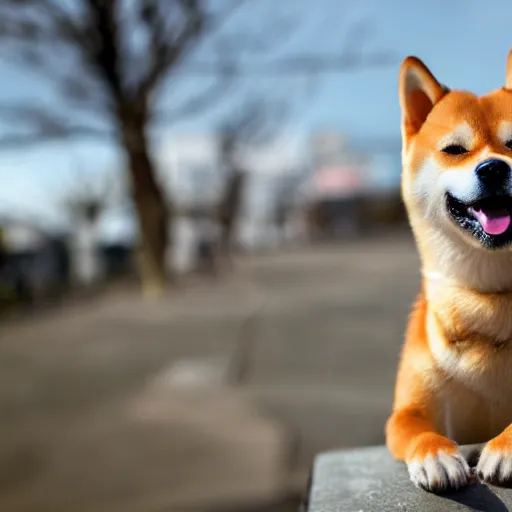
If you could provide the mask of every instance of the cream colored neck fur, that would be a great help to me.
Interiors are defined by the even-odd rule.
[[[505,342],[512,338],[512,251],[487,251],[479,247],[472,247],[456,233],[424,230],[418,244],[422,261],[422,271],[424,279],[424,288],[431,310],[441,315],[445,328],[455,332],[461,327],[467,332],[478,333],[485,337],[485,344],[490,340]]]
[[[422,272],[426,281],[434,281],[440,284],[455,286],[483,294],[508,293],[512,294],[512,249],[506,250],[489,251],[462,238],[459,233],[422,226],[420,230],[414,229],[422,263]],[[421,232],[421,236],[416,235]]]

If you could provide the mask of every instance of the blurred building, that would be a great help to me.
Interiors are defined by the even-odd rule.
[[[41,247],[45,238],[44,233],[40,227],[35,224],[25,220],[5,216],[0,219],[0,224],[2,232],[2,246],[7,252],[16,253],[24,253],[34,251]]]
[[[168,195],[176,206],[188,206],[199,203],[206,204],[217,200],[221,191],[222,179],[219,167],[219,156],[215,138],[208,134],[180,134],[168,138],[158,152],[157,158],[160,169],[160,178]]]
[[[400,196],[400,146],[393,141],[351,140],[345,134],[335,131],[322,131],[311,136],[310,153],[311,176],[305,187],[308,205],[307,216],[310,236],[314,238],[334,238],[350,234],[359,234],[380,228],[383,224],[392,224],[405,220],[404,211]]]
[[[0,260],[0,287],[3,293],[15,300],[32,301],[37,298],[47,296],[67,286],[69,281],[69,254],[66,242],[66,237],[61,233],[47,231],[35,222],[14,217],[2,216],[0,220],[1,241]]]
[[[310,144],[310,158],[312,171],[308,189],[308,197],[311,233],[312,237],[334,237],[348,233],[359,233],[361,222],[361,208],[362,198],[368,186],[367,178],[369,173],[370,159],[366,156],[354,151],[349,144],[348,138],[342,133],[331,131],[324,131],[313,135]]]
[[[295,174],[304,164],[304,147],[296,137],[283,136],[258,145],[247,145],[239,150],[237,155],[241,168],[248,174],[243,197],[243,213],[240,219],[237,234],[238,245],[249,248],[275,245],[279,238],[273,219],[277,191],[283,182],[283,178]],[[169,137],[158,151],[157,159],[160,171],[160,181],[178,209],[196,205],[211,206],[220,200],[225,181],[218,141],[215,132],[204,134],[180,134]],[[193,265],[194,248],[201,232],[205,230],[204,220],[199,224],[197,220],[181,215],[173,227],[174,250],[170,257],[176,269],[183,272],[189,270]]]
[[[323,232],[325,236],[337,236],[347,233],[359,233],[363,227],[369,197],[380,197],[379,202],[395,201],[399,182],[399,153],[394,148],[381,148],[370,153],[367,148],[373,144],[356,144],[343,133],[333,130],[314,133],[308,138],[284,135],[257,145],[248,144],[239,150],[237,156],[246,175],[242,212],[236,235],[237,245],[250,249],[278,246],[287,240],[302,239],[308,232],[308,226],[315,225],[318,232]],[[218,138],[215,133],[184,133],[169,135],[156,150],[159,180],[178,213],[171,226],[173,243],[168,260],[177,272],[186,272],[194,268],[195,254],[201,235],[216,236],[219,226],[205,218],[204,212],[212,212],[222,196],[226,177],[221,158]],[[119,212],[100,225],[102,243],[131,247],[137,236],[137,228],[133,213]]]

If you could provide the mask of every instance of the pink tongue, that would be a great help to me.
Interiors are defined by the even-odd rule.
[[[486,233],[493,235],[498,235],[504,233],[508,228],[511,222],[510,215],[506,209],[492,210],[485,211],[481,210],[472,209],[472,211]]]

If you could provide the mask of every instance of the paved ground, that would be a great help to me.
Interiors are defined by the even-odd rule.
[[[383,424],[390,407],[396,362],[408,310],[418,286],[418,265],[412,241],[405,236],[387,236],[382,239],[352,242],[343,246],[294,250],[240,260],[235,277],[216,283],[191,283],[159,304],[145,304],[131,294],[118,294],[23,322],[4,326],[0,335],[0,511],[103,512],[146,512],[176,510],[241,510],[251,503],[254,510],[263,510],[265,503],[285,499],[295,474],[300,487],[314,454],[325,449],[381,443],[383,439]]]

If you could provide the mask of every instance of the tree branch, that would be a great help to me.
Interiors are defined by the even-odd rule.
[[[116,12],[117,0],[109,0],[105,2],[102,0],[87,0],[91,15],[91,30],[97,37],[97,42],[89,50],[90,63],[101,71],[100,75],[104,80],[113,96],[118,101],[123,99],[123,85],[121,77],[122,72],[118,45],[118,29],[116,17]]]
[[[73,18],[71,14],[64,9],[60,3],[49,0],[24,0],[20,2],[11,1],[1,7],[7,7],[11,4],[10,9],[1,15],[0,34],[3,38],[11,38],[20,42],[47,44],[53,45],[62,42],[81,48],[87,47],[89,42],[85,32]],[[32,8],[38,13],[38,17],[50,22],[46,25],[40,21],[26,16],[20,19],[8,18],[12,15],[15,5],[17,9]]]
[[[105,95],[104,83],[101,79],[104,73],[95,73],[91,66],[98,67],[98,59],[94,52],[97,41],[95,34],[95,19],[90,18],[86,10],[79,20],[57,0],[23,0],[19,2],[10,0],[11,8],[7,10],[0,23],[0,39],[16,46],[3,45],[3,60],[50,82],[54,85],[77,106],[81,103],[88,107],[99,106],[103,109],[112,109]],[[95,4],[94,0],[83,0],[83,8],[90,3]],[[75,53],[75,58],[63,63],[63,57],[70,57]],[[95,93],[102,97],[93,98]],[[61,43],[62,47],[54,48]]]
[[[57,130],[40,130],[24,134],[12,134],[0,137],[0,150],[8,150],[37,145],[46,142],[54,142],[72,137],[78,137],[100,139],[113,138],[114,134],[106,130],[102,130],[85,126],[75,125],[77,126],[70,126]]]
[[[205,13],[201,11],[196,0],[180,0],[181,4],[189,11],[189,19],[179,35],[172,41],[166,40],[158,42],[162,35],[153,34],[154,45],[152,53],[154,59],[145,79],[142,80],[136,98],[146,98],[156,89],[170,68],[177,65],[191,47],[205,36],[221,29],[224,24],[243,6],[250,0],[239,0],[235,3],[209,20]]]
[[[295,55],[287,58],[277,59],[271,62],[259,66],[245,67],[234,61],[222,61],[220,68],[218,63],[203,61],[192,62],[183,69],[176,72],[186,76],[220,76],[227,74],[234,76],[276,76],[299,75],[314,75],[332,73],[340,73],[373,67],[384,67],[396,64],[399,60],[397,56],[390,52],[380,52],[358,57],[347,55],[337,56],[318,54]]]
[[[233,83],[229,76],[227,80],[223,79],[217,80],[214,84],[197,94],[192,96],[175,108],[167,110],[161,107],[151,120],[160,125],[170,124],[202,114],[206,109],[226,96],[232,88]]]
[[[157,86],[170,67],[172,67],[186,52],[193,41],[197,39],[203,28],[205,23],[205,14],[201,10],[196,0],[189,3],[182,2],[189,13],[185,24],[178,36],[173,39],[166,33],[164,20],[161,18],[162,14],[155,13],[151,23],[147,23],[150,34],[150,39],[149,58],[152,59],[145,78],[142,78],[137,90],[135,96],[138,101],[145,101]]]
[[[1,48],[13,54],[20,68],[50,74],[57,86],[56,91],[68,104],[62,107],[75,108],[68,115],[83,114],[70,126],[62,108],[56,109],[49,105],[0,107],[0,116],[19,127],[18,133],[0,139],[0,148],[19,146],[74,136],[113,138],[117,132],[86,126],[95,122],[84,115],[84,107],[97,102],[108,102],[109,110],[101,106],[100,114],[113,114],[115,126],[122,125],[126,117],[137,123],[155,121],[157,125],[200,114],[215,101],[225,96],[232,83],[240,76],[278,76],[302,75],[313,77],[321,74],[350,72],[369,67],[385,66],[396,63],[398,59],[388,52],[362,53],[361,45],[369,30],[360,25],[351,34],[347,45],[337,54],[299,54],[246,64],[242,60],[243,54],[265,52],[274,46],[272,34],[282,37],[285,31],[281,22],[269,34],[231,34],[231,46],[221,48],[221,59],[182,61],[206,37],[215,35],[248,0],[234,0],[225,8],[212,11],[203,6],[212,4],[198,0],[141,0],[135,3],[113,0],[75,0],[76,10],[61,0],[0,0],[0,41],[7,43]],[[214,83],[202,91],[191,95],[174,109],[166,112],[153,108],[152,95],[167,76],[217,77]],[[75,69],[75,63],[62,63],[61,55],[80,58],[80,69]],[[268,113],[256,110],[249,126],[255,126],[263,115],[268,122]],[[63,45],[53,48],[52,35]],[[134,42],[134,30],[143,37]],[[132,84],[129,76],[133,69],[135,79]],[[39,53],[37,42],[44,42]],[[124,26],[121,13],[127,14]],[[137,54],[140,61],[132,59]]]

